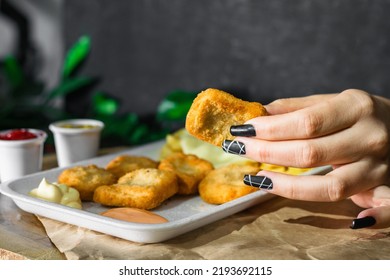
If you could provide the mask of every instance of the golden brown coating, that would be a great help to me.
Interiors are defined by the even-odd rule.
[[[267,115],[266,109],[260,103],[244,101],[230,94],[220,90],[210,88],[198,94],[198,95],[194,100],[187,115],[186,122],[186,128],[189,133],[202,140],[220,147],[224,139],[234,139],[230,133],[230,127],[233,125],[239,125],[244,123],[248,120],[260,116]]]
[[[109,206],[132,207],[142,209],[152,209],[162,204],[167,199],[177,193],[178,189],[177,178],[174,172],[166,171],[153,168],[147,168],[143,169],[138,169],[130,172],[120,178],[117,184],[101,186],[96,189],[95,191],[93,200],[98,203]]]
[[[214,169],[213,165],[208,161],[200,158],[195,155],[180,153],[175,153],[161,160],[158,168],[161,170],[166,170],[170,171],[175,172],[178,178],[178,185],[179,187],[178,194],[188,195],[198,193],[198,187],[199,183],[210,171]]]
[[[87,166],[77,166],[66,169],[62,171],[58,178],[58,182],[74,188],[79,191],[81,200],[86,201],[91,201],[93,197],[93,194],[96,188],[102,185],[114,184],[118,180],[113,174],[106,170],[95,165],[89,165]]]
[[[157,168],[158,164],[158,162],[144,156],[125,155],[121,155],[119,156],[118,156],[112,160],[107,164],[106,169],[107,170],[112,173],[119,178],[126,174],[127,173],[137,169],[144,168]]]
[[[210,172],[199,184],[199,193],[201,198],[206,202],[213,204],[222,204],[258,190],[258,188],[245,185],[243,182],[243,178],[245,174],[255,175],[259,170],[259,166],[256,164],[248,164],[244,165],[232,164],[227,166],[216,169]]]

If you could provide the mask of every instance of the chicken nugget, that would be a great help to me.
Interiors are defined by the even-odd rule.
[[[200,158],[195,155],[180,153],[175,153],[169,156],[168,156],[161,161],[158,167],[161,170],[166,170],[175,172],[178,178],[178,183],[179,187],[178,194],[188,195],[198,193],[198,187],[199,183],[210,171],[214,169],[213,165],[208,161]]]
[[[96,189],[93,198],[94,202],[109,206],[130,207],[142,209],[153,209],[160,205],[166,200],[176,194],[178,190],[177,178],[174,172],[156,169],[154,168],[145,168],[132,171],[123,176],[119,179],[117,184],[101,186]]]
[[[254,102],[250,102],[239,99],[230,94],[220,90],[210,88],[198,94],[194,100],[187,114],[185,126],[188,132],[201,140],[208,142],[217,146],[221,146],[223,140],[227,139],[231,140],[234,138],[230,133],[230,127],[233,125],[239,125],[244,123],[248,120],[260,116],[267,115],[266,109],[260,103]]]
[[[107,164],[106,169],[107,170],[112,173],[119,178],[126,174],[127,173],[137,169],[144,168],[157,168],[158,164],[158,162],[144,156],[125,155],[121,155],[119,156],[118,156],[112,160]]]
[[[87,166],[77,166],[66,169],[62,171],[58,178],[58,182],[74,188],[79,191],[81,200],[86,201],[91,201],[93,197],[93,194],[96,188],[102,185],[113,184],[118,180],[115,175],[104,169],[92,164]]]
[[[227,166],[215,169],[208,174],[199,184],[199,193],[201,198],[206,202],[213,204],[222,204],[235,199],[256,191],[258,190],[258,188],[245,185],[243,182],[243,178],[245,174],[255,175],[259,170],[259,164],[232,164]]]

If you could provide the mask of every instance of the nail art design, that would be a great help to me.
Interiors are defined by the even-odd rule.
[[[268,190],[272,190],[273,186],[273,183],[271,179],[267,177],[263,176],[261,176],[247,175],[249,174],[245,175],[243,180],[244,184],[255,187],[259,187],[261,189]]]
[[[224,140],[222,144],[222,150],[228,153],[240,155],[245,155],[246,153],[245,145],[241,142],[234,140]]]
[[[254,126],[250,124],[246,124],[242,125],[230,126],[230,131],[231,135],[236,136],[240,136],[247,137],[256,136],[256,132]]]
[[[355,219],[353,220],[351,225],[350,228],[353,229],[357,229],[369,227],[375,225],[376,221],[374,217],[371,216],[367,216],[367,217]]]

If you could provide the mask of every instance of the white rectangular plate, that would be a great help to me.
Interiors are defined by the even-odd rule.
[[[175,196],[152,211],[166,218],[169,222],[162,224],[149,224],[131,223],[102,216],[98,214],[108,209],[98,204],[91,202],[83,202],[83,210],[76,209],[34,198],[28,195],[29,191],[37,187],[44,177],[51,182],[56,182],[59,175],[65,168],[56,168],[26,176],[22,178],[5,182],[0,187],[0,192],[13,199],[17,206],[25,211],[56,220],[90,229],[135,242],[150,243],[160,242],[174,237],[231,215],[269,199],[273,196],[261,190],[221,205],[212,205],[205,202],[198,196]],[[79,165],[94,164],[104,168],[108,162],[120,154],[143,155],[154,159],[158,159],[159,152],[164,142],[160,141],[132,149],[79,162],[73,165]],[[329,167],[322,167],[311,170],[303,175],[316,174],[323,174],[329,171]]]

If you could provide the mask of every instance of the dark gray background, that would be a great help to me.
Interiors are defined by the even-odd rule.
[[[266,103],[277,98],[308,95],[313,93],[338,92],[348,88],[358,88],[380,95],[390,97],[390,22],[388,18],[390,11],[390,1],[386,0],[141,0],[136,1],[116,0],[111,1],[97,0],[68,0],[64,3],[64,20],[65,48],[69,47],[81,34],[92,35],[92,52],[81,73],[87,75],[98,76],[102,78],[96,89],[103,90],[120,99],[122,111],[144,114],[155,112],[157,106],[167,92],[177,89],[196,92],[209,87],[225,89],[243,98]],[[87,105],[87,97],[74,95],[69,98],[75,110],[82,112]]]

